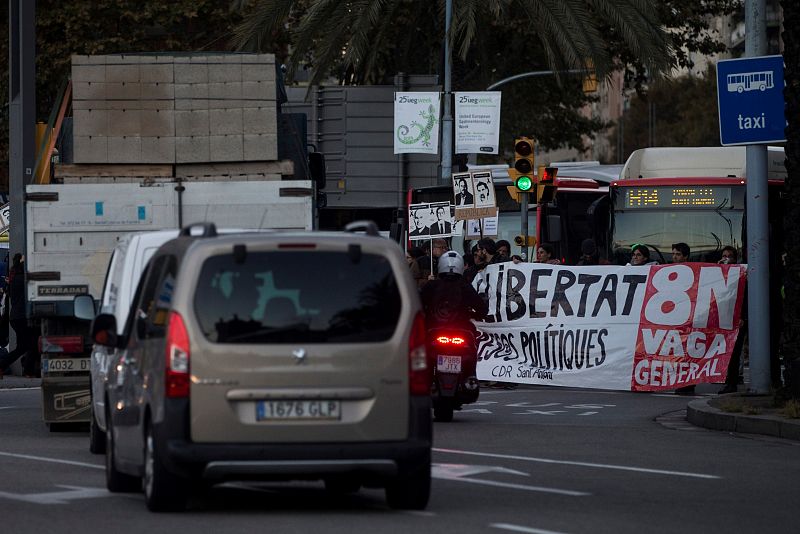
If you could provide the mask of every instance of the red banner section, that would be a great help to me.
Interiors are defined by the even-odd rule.
[[[705,382],[721,382],[725,380],[728,365],[739,330],[745,283],[745,268],[740,265],[723,265],[686,263],[652,267],[647,284],[636,345],[631,390],[638,391],[669,390]]]

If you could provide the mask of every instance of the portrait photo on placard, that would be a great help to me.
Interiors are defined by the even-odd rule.
[[[453,221],[452,228],[452,236],[464,236],[465,220],[455,220],[455,206],[450,204],[450,220]]]
[[[475,207],[473,184],[469,173],[457,174],[453,175],[455,204],[458,207]]]
[[[430,204],[413,204],[409,206],[409,239],[413,240],[418,239],[427,239],[430,237],[431,225],[433,221]]]
[[[430,227],[430,237],[449,237],[452,233],[452,221],[450,211],[450,205],[448,201],[444,203],[431,203],[431,211],[434,215],[434,219]]]
[[[495,205],[495,193],[491,176],[479,177],[474,177],[475,195],[475,207],[491,207]]]

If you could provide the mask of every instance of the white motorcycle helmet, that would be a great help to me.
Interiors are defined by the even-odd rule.
[[[464,269],[464,263],[462,258],[456,251],[449,251],[440,256],[438,263],[438,276],[449,275],[463,275]]]

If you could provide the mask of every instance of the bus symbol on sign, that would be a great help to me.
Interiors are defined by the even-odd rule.
[[[727,88],[728,92],[735,92],[742,93],[746,91],[759,90],[763,92],[767,89],[772,89],[774,86],[774,75],[773,71],[762,71],[760,72],[754,72],[735,74],[729,74],[727,77]]]

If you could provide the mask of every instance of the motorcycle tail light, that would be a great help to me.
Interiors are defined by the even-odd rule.
[[[456,336],[439,335],[435,339],[437,345],[452,345],[459,346],[464,345],[467,341],[462,337]]]

